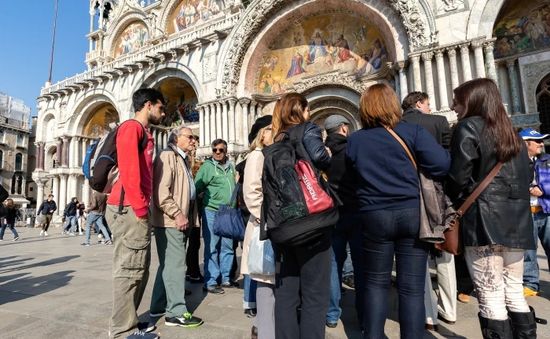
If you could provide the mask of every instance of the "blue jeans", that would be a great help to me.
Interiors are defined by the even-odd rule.
[[[206,287],[209,287],[218,285],[218,280],[221,275],[221,283],[226,283],[230,282],[230,272],[234,255],[232,239],[218,236],[213,233],[213,226],[215,219],[216,211],[207,209],[202,210],[204,249],[204,260],[205,282]]]
[[[533,214],[534,234],[535,243],[538,244],[538,238],[540,240],[550,265],[550,214],[540,212]],[[537,260],[537,249],[533,250],[526,250],[524,256],[524,268],[523,281],[524,285],[536,291],[539,291],[539,268]]]
[[[257,281],[251,279],[249,275],[245,273],[243,281],[244,296],[243,307],[245,310],[248,309],[252,309],[256,308],[256,299]]]
[[[0,240],[2,240],[4,236],[6,227],[8,227],[11,231],[13,233],[14,239],[18,237],[18,234],[15,228],[14,224],[2,223],[0,227]]]
[[[91,227],[94,224],[97,229],[97,226],[103,235],[106,242],[111,240],[108,232],[103,222],[103,215],[98,213],[92,212],[90,212],[86,220],[86,232],[85,230],[86,241],[84,241],[88,244],[90,243],[90,239]]]
[[[361,229],[359,225],[359,214],[340,211],[340,218],[334,229],[332,236],[331,273],[331,288],[329,309],[326,318],[327,322],[337,322],[341,314],[341,308],[338,306],[341,298],[341,285],[343,276],[352,274],[359,264],[359,257],[361,242]],[[360,320],[362,316],[360,299],[356,298],[356,307],[358,315]],[[356,297],[361,293],[357,293],[359,284],[356,283]],[[361,276],[355,274],[355,282]],[[350,255],[348,258],[348,244],[350,249]]]
[[[64,231],[69,231],[72,233],[73,233],[77,230],[78,220],[76,215],[74,216],[66,216],[66,219],[64,227]],[[69,227],[70,225],[70,229]]]
[[[425,311],[424,306],[424,289],[428,251],[428,245],[418,240],[419,224],[419,208],[409,208],[397,210],[379,210],[364,212],[361,217],[363,237],[362,257],[363,261],[362,269],[365,288],[363,299],[363,338],[384,338],[384,328],[388,310],[388,303],[394,254],[396,259],[397,285],[399,300],[399,318],[401,338],[422,338],[424,334]]]

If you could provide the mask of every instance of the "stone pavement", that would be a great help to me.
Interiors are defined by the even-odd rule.
[[[72,339],[107,338],[108,322],[111,310],[111,263],[112,247],[103,245],[81,246],[83,236],[70,237],[60,235],[60,228],[51,227],[50,236],[45,238],[39,237],[39,229],[18,228],[21,238],[19,242],[12,242],[11,232],[7,231],[4,241],[0,243],[0,337],[21,339],[62,338]],[[200,284],[191,284],[187,287],[193,291],[188,298],[189,309],[206,321],[203,326],[195,329],[167,328],[162,319],[157,323],[158,331],[162,338],[214,338],[233,339],[250,338],[250,320],[244,316],[242,308],[242,289],[228,289],[224,295],[208,295],[203,293]],[[426,332],[423,338],[480,338],[475,297],[470,304],[459,304],[459,319],[455,325],[440,324],[439,332]],[[353,308],[353,290],[344,293],[342,322],[334,329],[327,329],[327,338],[360,338]],[[548,270],[546,257],[539,250],[539,262],[541,266],[542,289],[549,292],[542,297],[532,297],[527,300],[537,311],[538,315],[550,319],[550,274]],[[399,338],[399,326],[396,320],[397,299],[394,290],[388,298],[392,311],[385,326],[388,338]],[[146,322],[153,281],[157,266],[156,252],[153,248],[150,281],[139,311],[142,320]],[[550,326],[538,326],[538,338],[550,338]]]

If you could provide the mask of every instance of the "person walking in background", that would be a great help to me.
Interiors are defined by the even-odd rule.
[[[4,222],[0,225],[0,241],[3,241],[6,227],[7,229],[8,227],[13,234],[13,241],[19,240],[19,236],[15,228],[16,219],[21,218],[21,213],[16,207],[14,203],[13,199],[9,198],[4,202],[6,210],[6,214],[4,218]]]
[[[428,269],[426,273],[424,302],[426,311],[426,327],[429,329],[436,329],[438,325],[438,318],[443,321],[449,324],[455,324],[457,317],[457,286],[454,257],[452,254],[443,251],[439,251],[433,255],[435,261],[439,291],[439,298],[434,293],[430,274]],[[431,112],[429,96],[423,92],[411,92],[403,99],[402,103],[403,115],[402,120],[409,123],[421,126],[431,134],[441,146],[448,150],[450,144],[451,132],[449,124],[447,120],[444,116],[430,114]],[[442,179],[435,184],[443,186]],[[429,268],[429,262],[427,264]]]
[[[296,246],[279,244],[275,247],[279,258],[280,268],[276,278],[275,299],[275,338],[283,339],[314,338],[318,339],[325,338],[325,319],[329,304],[330,284],[330,258],[331,230],[333,225],[315,229],[315,234],[309,234],[310,240],[301,245]],[[309,121],[310,116],[307,99],[303,95],[296,93],[287,93],[280,98],[273,115],[273,133],[275,143],[291,137],[292,129],[304,124],[304,133],[299,137],[315,171],[326,170],[330,165],[330,154],[323,142],[321,128]],[[298,306],[301,310],[298,316]]]
[[[446,185],[447,194],[458,207],[499,162],[503,164],[498,173],[463,216],[460,225],[466,260],[474,285],[479,305],[479,320],[483,338],[536,338],[535,318],[523,296],[523,266],[524,250],[535,249],[532,218],[530,213],[529,194],[532,172],[529,167],[529,160],[526,147],[514,129],[503,105],[499,90],[493,80],[481,78],[465,82],[454,90],[453,110],[458,114],[458,121],[451,143],[452,164]]]
[[[354,270],[359,272],[361,237],[360,228],[357,223],[357,201],[355,193],[355,183],[350,180],[349,170],[346,166],[345,153],[348,137],[350,133],[349,121],[341,115],[330,115],[323,124],[327,134],[325,144],[330,150],[332,154],[330,166],[326,171],[330,187],[335,191],[342,201],[342,206],[339,207],[339,219],[332,233],[331,288],[329,309],[326,318],[326,325],[330,328],[336,327],[341,315],[340,303],[344,264],[347,256],[347,246],[349,246]],[[361,275],[353,274],[356,281],[356,298],[355,303],[358,317],[362,320],[362,303],[361,303],[364,284],[361,280]]]
[[[536,246],[539,238],[547,257],[548,261],[550,265],[550,172],[550,155],[543,154],[544,142],[550,135],[546,134],[541,134],[532,128],[528,128],[520,131],[520,135],[525,142],[530,160],[530,168],[534,173],[532,182],[529,187],[530,201],[530,205],[534,226],[534,238]],[[524,258],[524,272],[523,276],[524,296],[535,296],[539,294],[539,268],[537,260],[537,255],[536,250],[526,250]]]
[[[201,274],[199,262],[199,254],[201,239],[201,227],[194,227],[190,229],[189,238],[187,249],[186,260],[187,269],[186,274],[186,280],[192,283],[204,283],[204,276]],[[195,153],[198,146],[198,138],[195,134],[195,148],[189,157],[193,160],[190,162],[191,170],[193,177],[196,177],[196,174],[203,163],[195,158]],[[200,204],[201,198],[197,195],[195,202],[198,211],[203,210]]]
[[[42,224],[42,228],[40,234],[42,236],[48,236],[47,232],[54,213],[57,209],[56,202],[52,199],[54,198],[53,194],[48,194],[47,200],[43,201],[38,210],[36,215],[40,216],[41,215],[43,219]]]
[[[92,193],[92,197],[87,211],[88,215],[86,219],[85,242],[81,244],[85,246],[90,246],[90,241],[91,227],[95,224],[103,236],[105,246],[106,245],[112,245],[112,241],[110,237],[109,232],[103,222],[106,206],[107,195],[93,190]]]
[[[161,151],[155,159],[153,173],[153,197],[151,221],[154,228],[159,265],[154,284],[151,301],[150,312],[151,317],[159,317],[165,314],[165,325],[189,328],[197,327],[203,324],[203,320],[194,316],[187,309],[185,295],[186,251],[188,236],[192,228],[199,227],[197,207],[195,203],[196,193],[190,166],[189,155],[195,148],[195,141],[191,129],[180,125],[170,132],[167,148]]]
[[[253,322],[252,335],[264,339],[275,339],[274,291],[275,275],[251,274],[248,269],[249,249],[255,228],[260,228],[261,208],[263,202],[262,179],[264,157],[261,149],[273,144],[272,131],[272,115],[267,115],[258,118],[253,125],[248,136],[250,152],[246,160],[243,178],[243,198],[250,215],[247,223],[241,261],[241,272],[250,282],[249,287],[245,282],[244,297],[245,304],[251,300],[255,301],[256,316]]]
[[[229,203],[235,186],[235,169],[227,155],[227,142],[221,139],[217,139],[212,142],[212,157],[205,160],[198,172],[195,179],[196,191],[197,196],[204,193],[202,200],[202,221],[204,245],[204,260],[205,282],[204,291],[215,294],[224,294],[224,288],[233,287],[231,280],[230,273],[234,255],[233,246],[233,239],[218,236],[214,234],[213,229],[217,211],[220,205]]]
[[[393,263],[395,256],[399,302],[399,318],[401,338],[422,338],[424,334],[425,309],[423,304],[428,252],[428,244],[419,240],[420,210],[418,173],[402,144],[391,134],[392,130],[404,143],[416,159],[417,167],[433,177],[444,177],[447,173],[450,163],[450,156],[424,128],[401,121],[401,110],[397,96],[393,89],[385,84],[377,84],[368,88],[362,95],[360,101],[360,115],[363,128],[352,134],[348,139],[346,154],[346,161],[351,170],[356,188],[360,217],[357,221],[362,232],[361,269],[365,283],[365,290],[363,296],[363,338],[384,338],[384,327],[388,311],[388,301]]]
[[[149,274],[150,256],[151,228],[148,222],[148,212],[150,199],[153,189],[153,160],[154,140],[148,128],[151,124],[159,124],[164,114],[164,99],[161,93],[154,89],[144,88],[136,91],[131,98],[135,114],[134,118],[123,123],[118,127],[116,141],[119,175],[107,200],[106,218],[115,238],[113,254],[113,307],[110,325],[110,338],[119,338],[127,334],[127,339],[158,339],[155,333],[146,333],[154,328],[145,328],[138,323],[137,311],[144,293]],[[140,147],[145,137],[147,141],[145,147]]]
[[[78,226],[78,217],[77,215],[79,202],[77,197],[73,197],[69,203],[65,207],[63,215],[64,226],[62,234],[68,234],[74,237]]]

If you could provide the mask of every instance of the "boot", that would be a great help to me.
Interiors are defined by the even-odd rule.
[[[504,320],[500,320],[488,319],[483,317],[478,313],[483,339],[513,339],[511,323],[510,319]]]
[[[530,312],[515,312],[507,311],[511,319],[514,339],[536,339],[536,323],[534,311],[530,306]]]

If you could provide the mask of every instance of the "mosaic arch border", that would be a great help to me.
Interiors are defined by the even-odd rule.
[[[245,60],[256,48],[265,33],[277,22],[281,20],[291,13],[305,6],[319,5],[319,0],[311,0],[299,3],[289,0],[266,0],[255,2],[253,6],[248,7],[240,21],[233,29],[227,39],[229,42],[222,51],[220,60],[226,60],[218,66],[218,76],[217,88],[221,89],[221,95],[246,95],[243,83],[246,76],[246,70],[250,60]],[[420,8],[416,1],[409,11],[400,12],[398,0],[391,0],[384,2],[373,0],[362,0],[351,3],[360,6],[364,6],[365,10],[378,15],[379,19],[386,23],[385,29],[389,30],[394,40],[385,39],[386,47],[391,48],[396,61],[405,60],[410,50],[410,43],[411,37],[407,32],[403,18],[408,18],[412,10],[424,12],[430,5],[424,4]],[[411,31],[412,35],[417,34],[423,40],[432,35],[432,23],[422,31]],[[273,19],[278,15],[278,21]],[[326,0],[327,4],[332,0]],[[429,15],[425,15],[429,19]]]
[[[130,25],[138,22],[142,24],[146,27],[148,34],[148,39],[145,43],[151,38],[151,27],[148,23],[145,13],[136,10],[132,10],[121,17],[116,25],[110,26],[106,33],[107,39],[104,40],[105,45],[103,46],[105,51],[108,51],[108,57],[115,59],[115,50],[116,46],[114,45],[126,28]],[[123,54],[116,57],[119,58],[125,55]]]
[[[97,107],[103,104],[109,104],[113,106],[117,112],[119,117],[119,121],[124,121],[124,114],[116,104],[117,101],[112,94],[102,89],[101,93],[86,93],[86,96],[76,103],[73,116],[69,122],[68,131],[69,135],[78,135],[83,134],[83,130],[91,112]]]

